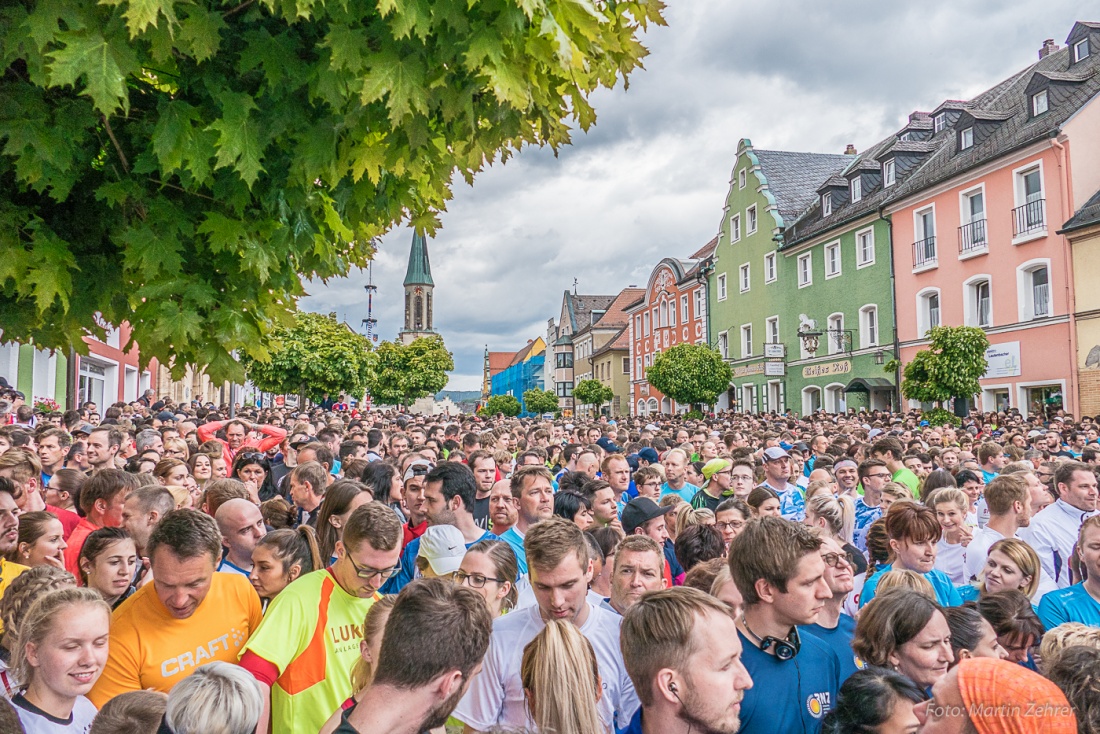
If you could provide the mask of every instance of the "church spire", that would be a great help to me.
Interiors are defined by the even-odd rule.
[[[431,272],[426,240],[422,233],[414,232],[411,245],[407,270],[403,285],[423,285],[434,286]]]

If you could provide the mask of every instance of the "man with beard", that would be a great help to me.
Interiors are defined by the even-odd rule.
[[[741,710],[742,734],[813,734],[820,731],[823,717],[832,706],[839,689],[839,663],[833,650],[811,634],[799,635],[798,626],[816,623],[825,604],[834,595],[825,578],[826,563],[821,554],[822,541],[803,525],[768,516],[751,523],[732,541],[728,557],[731,575],[744,600],[744,608],[736,623],[745,665],[757,688],[745,694]]]
[[[632,535],[623,539],[616,548],[611,584],[612,588],[608,603],[612,609],[621,614],[625,614],[647,592],[663,589],[668,585],[663,573],[664,567],[664,555],[661,547],[651,538],[645,535]]]
[[[625,665],[642,705],[621,734],[735,734],[740,729],[740,706],[745,692],[753,687],[753,681],[742,660],[742,646],[730,608],[710,595],[689,587],[677,587],[647,594],[627,612],[622,623],[621,640]]]
[[[496,620],[482,671],[473,681],[455,711],[455,717],[464,723],[466,733],[535,728],[527,708],[520,671],[524,647],[538,634],[550,619],[573,623],[592,645],[602,685],[602,695],[596,705],[605,730],[625,727],[639,705],[634,688],[624,668],[620,642],[621,617],[600,605],[591,605],[587,599],[593,568],[584,534],[576,524],[563,518],[552,517],[532,527],[524,540],[535,604],[508,613]]]
[[[341,714],[336,734],[365,734],[379,732],[394,734],[417,734],[443,726],[472,681],[478,679],[493,628],[492,621],[483,599],[472,590],[438,578],[417,580],[401,591],[388,618],[372,683],[353,706]],[[424,645],[424,630],[433,631],[433,644]]]

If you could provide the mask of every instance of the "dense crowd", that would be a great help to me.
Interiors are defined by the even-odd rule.
[[[158,733],[520,731],[566,734],[728,732],[803,734],[818,732],[1100,732],[1100,519],[1097,512],[1098,422],[1061,415],[973,414],[958,426],[929,426],[919,412],[640,418],[564,420],[423,416],[320,408],[298,412],[156,401],[152,395],[103,409],[91,402],[64,413],[37,412],[0,383],[0,732]]]

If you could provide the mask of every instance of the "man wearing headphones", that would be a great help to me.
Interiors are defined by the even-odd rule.
[[[825,564],[820,551],[822,541],[804,526],[781,518],[765,517],[751,523],[730,543],[729,562],[732,578],[744,599],[744,610],[736,622],[743,650],[743,661],[752,678],[755,687],[745,692],[740,714],[741,734],[818,734],[824,716],[832,708],[839,689],[839,660],[828,644],[796,628],[815,623],[832,593],[825,577]]]

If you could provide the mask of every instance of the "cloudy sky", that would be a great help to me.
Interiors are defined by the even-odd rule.
[[[480,389],[483,350],[514,351],[545,331],[547,319],[558,315],[563,292],[577,279],[582,293],[614,294],[627,285],[644,285],[654,264],[665,256],[686,257],[716,234],[738,141],[747,136],[757,148],[842,153],[849,142],[861,151],[901,127],[912,110],[931,110],[945,99],[968,98],[1033,62],[1046,37],[1062,45],[1075,20],[1100,20],[1095,2],[1080,0],[926,0],[922,3],[843,0],[750,3],[733,0],[668,0],[667,27],[651,29],[644,40],[651,53],[626,90],[600,91],[592,99],[600,117],[590,134],[576,133],[573,145],[555,158],[549,150],[530,149],[482,174],[471,188],[459,182],[439,233],[429,244],[436,299],[435,325],[456,358],[449,389]],[[384,237],[372,271],[379,292],[373,306],[381,339],[392,339],[402,326],[402,283],[412,233],[401,228]],[[357,327],[366,316],[365,273],[313,287],[302,309],[336,313]]]

